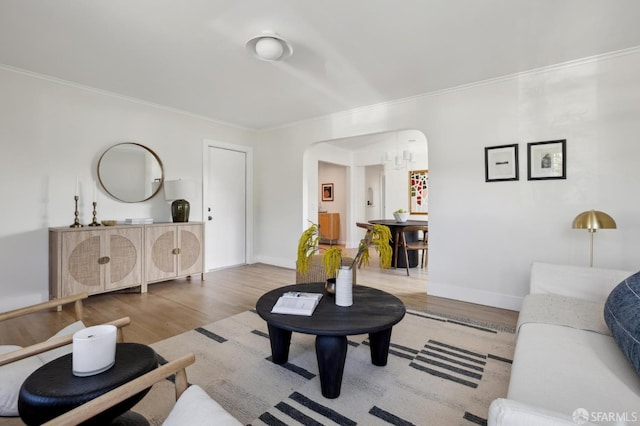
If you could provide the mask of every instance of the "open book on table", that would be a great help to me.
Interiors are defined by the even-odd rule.
[[[271,311],[272,313],[289,314],[294,315],[311,316],[323,295],[320,293],[290,292],[286,292],[276,302]]]

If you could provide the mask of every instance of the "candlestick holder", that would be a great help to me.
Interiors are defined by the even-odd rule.
[[[97,214],[96,208],[97,204],[97,202],[95,201],[91,204],[93,204],[93,218],[92,223],[91,223],[87,226],[101,226],[101,224],[97,222],[96,214]]]
[[[75,215],[74,223],[69,227],[73,228],[79,228],[84,226],[79,222],[79,217],[78,204],[79,196],[77,195],[74,196],[75,204],[75,211],[74,215]]]

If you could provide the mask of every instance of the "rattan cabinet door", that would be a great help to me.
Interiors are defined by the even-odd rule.
[[[143,266],[142,259],[143,235],[143,227],[123,228],[125,227],[106,232],[105,237],[106,251],[109,261],[104,264],[104,281],[105,291],[142,285]]]
[[[104,289],[101,263],[103,240],[102,233],[94,231],[72,231],[62,233],[61,238],[61,285],[62,297],[84,291],[90,294],[100,293]]]
[[[152,282],[170,279],[177,277],[177,260],[178,246],[177,227],[173,225],[154,226],[145,227],[146,271],[146,278],[147,282]]]
[[[178,235],[179,239],[178,244],[180,251],[178,258],[178,276],[185,276],[203,272],[203,246],[202,242],[203,238],[203,224],[195,224],[193,225],[181,225],[178,229]]]

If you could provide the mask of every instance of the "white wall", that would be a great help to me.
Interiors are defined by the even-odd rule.
[[[254,133],[116,97],[0,69],[0,168],[2,204],[0,227],[0,310],[8,309],[48,298],[48,226],[68,226],[73,220],[73,194],[76,176],[81,177],[81,222],[90,221],[91,186],[98,157],[109,145],[130,140],[152,147],[163,160],[167,179],[184,178],[202,182],[202,142],[204,138],[254,146],[254,239],[256,260],[293,267],[297,240],[307,221],[306,213],[317,200],[305,191],[318,170],[310,165],[308,148],[316,142],[399,129],[416,129],[425,134],[429,145],[430,197],[430,234],[429,293],[479,303],[516,308],[526,291],[530,263],[535,260],[582,265],[588,264],[588,232],[570,229],[572,219],[580,212],[593,208],[605,211],[616,219],[619,228],[596,233],[595,267],[639,269],[640,236],[638,187],[640,148],[640,50],[445,92],[364,108],[258,133]],[[567,139],[567,180],[526,181],[526,142]],[[520,143],[520,181],[484,183],[484,146]],[[150,217],[169,220],[168,204],[160,196],[141,204],[118,203],[101,192],[98,198],[98,218]],[[192,220],[201,220],[202,200],[192,200]]]
[[[202,184],[202,140],[207,138],[245,144],[248,137],[246,131],[144,104],[7,70],[0,69],[0,180],[4,183],[0,186],[1,214],[0,228],[0,312],[48,299],[48,227],[69,226],[73,222],[75,181],[78,175],[80,182],[80,221],[84,224],[90,223],[97,162],[103,151],[113,144],[127,141],[138,142],[154,150],[163,160],[166,179],[191,179]],[[98,191],[98,219],[122,219],[134,217],[152,217],[159,221],[171,221],[169,205],[161,194],[144,203],[123,203],[110,198],[103,190]],[[201,221],[202,204],[200,192],[198,198],[191,201],[191,221]]]
[[[348,191],[347,180],[347,166],[324,162],[318,163],[318,178],[319,184],[317,194],[318,197],[317,202],[329,213],[336,213],[340,214],[340,235],[337,243],[344,244],[345,240],[346,220]],[[334,187],[333,194],[333,201],[322,201],[322,196],[321,185],[326,183],[333,183]]]
[[[256,247],[257,257],[292,266],[304,207],[308,201],[303,199],[301,186],[307,183],[303,174],[303,163],[307,161],[306,149],[315,142],[405,128],[418,129],[426,135],[429,145],[430,197],[430,234],[429,293],[474,302],[517,309],[527,288],[530,263],[535,260],[588,266],[588,232],[570,229],[572,220],[579,212],[594,208],[608,212],[617,220],[618,229],[597,232],[595,266],[634,270],[640,265],[640,225],[637,220],[640,203],[636,195],[640,174],[637,164],[640,157],[640,51],[623,54],[539,71],[468,87],[334,115],[261,133],[256,144],[258,201],[261,206]],[[567,139],[567,180],[526,181],[526,142]],[[484,147],[518,142],[520,149],[520,181],[484,183]],[[277,205],[269,202],[272,188],[287,187],[291,196]]]

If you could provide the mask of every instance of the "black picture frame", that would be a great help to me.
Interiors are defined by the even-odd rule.
[[[321,188],[322,192],[322,201],[334,201],[334,184],[332,183],[323,183]]]
[[[502,145],[489,147],[485,147],[485,182],[511,181],[515,181],[519,180],[518,144],[510,144],[506,145]]]
[[[527,144],[528,158],[527,163],[527,174],[528,180],[566,179],[566,165],[567,161],[566,150],[566,139],[558,140],[539,142],[532,142]]]

